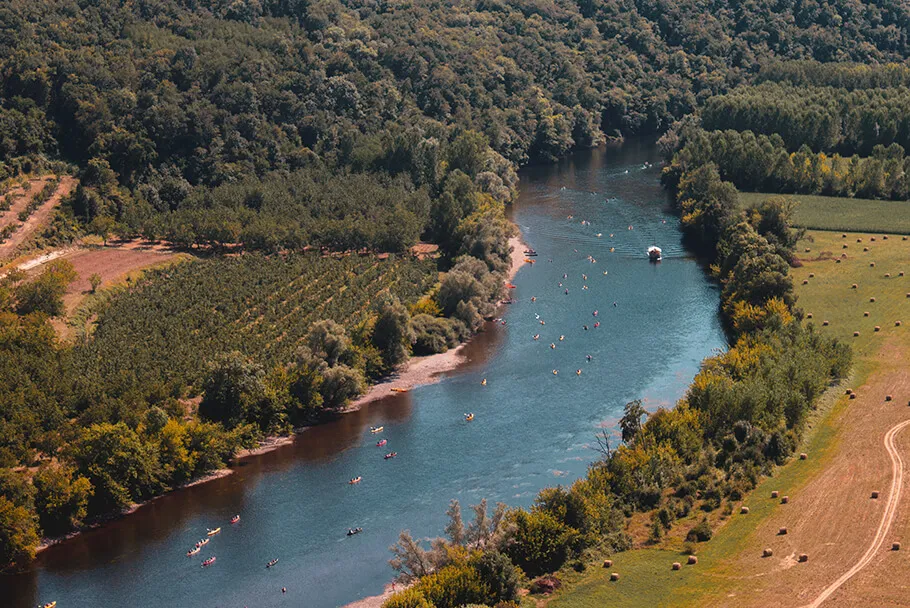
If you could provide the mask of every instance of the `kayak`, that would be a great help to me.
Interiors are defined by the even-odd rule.
[[[207,535],[208,536],[210,537],[220,533],[221,532],[221,528],[219,527],[217,528],[208,530]]]
[[[383,439],[376,443],[376,445],[379,447],[385,446],[387,444],[387,440],[385,439]]]
[[[194,548],[187,552],[187,557],[190,557],[196,554],[198,554],[201,550],[201,548],[202,547],[198,546]]]
[[[393,458],[397,456],[397,452],[392,452],[387,454],[383,457],[386,459],[390,459]]]
[[[55,608],[55,607],[57,603],[56,601],[54,601],[44,604],[42,608]]]
[[[278,558],[274,558],[276,559],[271,560],[267,563],[266,568],[270,568],[274,566],[279,562]]]
[[[359,528],[349,529],[347,533],[347,536],[352,536],[358,534],[362,532],[362,528],[357,527]]]
[[[393,387],[390,389],[392,392],[401,393],[405,393],[409,392],[410,389],[401,387]]]
[[[357,484],[361,482],[363,477],[359,476],[355,478],[352,478],[349,482],[349,484]]]
[[[210,539],[206,538],[207,539],[202,539],[196,543],[196,547],[199,548],[209,543]]]
[[[212,564],[216,561],[216,558],[217,557],[213,556],[203,561],[202,564],[203,567],[206,567]]]
[[[239,522],[240,521],[240,517],[239,514],[232,517],[231,522],[231,524],[235,524]]]
[[[383,426],[380,426],[376,427],[372,427],[370,428],[370,432],[374,434],[382,432],[385,428]]]
[[[468,414],[464,414],[466,415],[464,417],[466,421],[472,421],[474,418],[474,414],[472,413]]]

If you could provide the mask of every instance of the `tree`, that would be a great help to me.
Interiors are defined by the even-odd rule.
[[[98,288],[102,283],[102,279],[100,275],[94,272],[89,279],[90,284],[92,293],[96,293]]]
[[[169,420],[167,413],[161,408],[157,406],[152,406],[146,413],[145,419],[148,432],[154,435],[158,434],[165,426]]]
[[[260,365],[252,362],[237,351],[219,355],[209,364],[207,376],[203,382],[203,397],[199,407],[199,413],[203,418],[225,424],[229,429],[251,420],[259,401],[265,398],[264,371]]]
[[[344,406],[353,398],[360,395],[364,389],[364,381],[362,373],[356,369],[341,364],[327,369],[322,372],[323,381],[320,390],[323,400],[324,406],[331,409],[337,409]]]
[[[87,478],[75,475],[71,468],[58,465],[48,465],[41,468],[36,474],[33,479],[36,492],[35,503],[41,527],[44,533],[49,536],[56,536],[67,532],[79,525],[86,518],[89,499],[93,493],[92,485]]]
[[[69,284],[78,277],[72,263],[64,259],[58,259],[48,263],[44,271],[36,278],[31,281],[21,283],[16,287],[14,296],[17,302],[17,312],[21,315],[37,312],[41,312],[50,316],[56,316],[64,313],[63,297]]]
[[[352,355],[352,343],[343,326],[330,319],[316,322],[311,327],[307,340],[307,345],[313,354],[325,360],[328,365],[332,367],[339,363],[350,363]]]
[[[532,577],[559,569],[572,552],[577,532],[565,525],[548,513],[540,510],[529,512],[520,509],[511,511],[509,515],[510,529],[504,541],[503,552],[528,575]]]
[[[410,346],[415,337],[410,325],[410,316],[405,306],[395,299],[383,305],[373,330],[372,339],[373,344],[379,349],[386,367],[390,370],[407,359]]]
[[[5,570],[25,565],[34,558],[39,539],[34,514],[24,507],[15,505],[4,496],[0,494],[0,569]]]
[[[515,601],[519,599],[520,574],[517,568],[507,556],[497,551],[487,551],[479,559],[474,566],[478,573],[481,582],[489,591],[489,604],[492,605],[497,602],[506,601]]]
[[[445,532],[449,538],[450,542],[454,545],[464,545],[466,540],[465,527],[462,519],[460,503],[457,499],[452,499],[449,508],[446,513],[449,518],[449,522],[445,528]]]
[[[643,406],[641,400],[635,400],[626,404],[624,408],[624,414],[620,420],[620,424],[622,439],[625,443],[630,444],[632,443],[642,427],[642,418],[647,416],[647,412]]]

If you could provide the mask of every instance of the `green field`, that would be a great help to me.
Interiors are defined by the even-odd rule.
[[[759,550],[759,541],[752,536],[759,522],[779,508],[778,501],[768,499],[772,489],[792,495],[824,468],[838,446],[840,419],[849,402],[843,395],[843,386],[828,390],[813,418],[801,449],[813,455],[808,461],[793,460],[764,481],[741,503],[751,509],[749,515],[739,515],[738,505],[726,524],[719,529],[712,540],[698,546],[699,564],[672,571],[671,564],[677,561],[685,564],[686,557],[673,548],[641,549],[613,555],[613,567],[605,569],[595,564],[583,574],[568,573],[564,576],[569,584],[549,603],[552,608],[599,608],[609,606],[678,606],[711,605],[736,590],[737,573],[734,558],[746,548]],[[874,369],[874,356],[886,339],[899,339],[910,346],[910,320],[910,276],[910,241],[894,235],[885,240],[882,234],[848,233],[845,239],[839,232],[811,231],[799,245],[798,254],[803,265],[792,270],[799,307],[814,317],[804,322],[815,324],[819,331],[836,336],[852,345],[856,359],[853,375],[842,384],[859,386]],[[620,573],[620,581],[609,582],[610,572]]]
[[[321,257],[317,254],[278,256],[246,254],[235,258],[217,257],[150,271],[138,284],[114,296],[99,316],[93,337],[73,349],[74,364],[81,375],[90,380],[97,375],[124,388],[156,386],[173,390],[199,381],[207,363],[215,354],[236,350],[246,354],[267,367],[290,360],[308,333],[313,322],[325,319],[335,320],[351,331],[390,293],[406,303],[415,301],[438,280],[435,261],[393,256],[383,259],[372,256]]]
[[[794,224],[801,227],[818,230],[876,232],[896,234],[910,234],[910,201],[894,201],[793,194],[781,195],[762,193],[741,192],[739,196],[742,206],[748,206],[762,201],[773,196],[786,196],[798,202],[795,212]]]

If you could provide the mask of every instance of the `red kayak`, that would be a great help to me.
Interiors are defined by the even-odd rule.
[[[393,458],[397,456],[397,452],[392,452],[387,454],[383,457],[386,459],[390,459]]]
[[[379,447],[385,446],[387,444],[387,440],[385,439],[383,439],[376,443],[376,445]]]
[[[202,566],[205,567],[209,566],[215,562],[216,561],[216,557],[212,556],[202,562]]]

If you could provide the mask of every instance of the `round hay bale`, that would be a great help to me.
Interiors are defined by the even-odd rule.
[[[619,573],[613,572],[610,576],[610,580],[616,582],[614,581],[618,581],[620,576]]]
[[[805,253],[807,253],[811,252],[811,249],[809,248],[805,248]]]
[[[888,236],[887,235],[883,235],[882,238],[884,240],[888,240]]]
[[[802,283],[803,285],[807,285],[809,283],[808,279],[804,279]]]
[[[813,318],[813,314],[811,313],[807,313],[806,317],[807,319],[811,319]]]
[[[885,397],[885,401],[888,402],[892,401],[893,400],[893,396],[891,394],[887,394]]]
[[[810,273],[809,276],[809,278],[813,278],[815,277],[815,273]]]
[[[874,236],[870,238],[871,239],[869,240],[873,242],[877,240],[876,239]]]
[[[871,302],[869,303],[873,303],[877,300],[876,299],[875,297],[871,297],[869,301]]]
[[[847,244],[843,244],[842,248],[844,249],[848,249],[848,245]]]
[[[786,495],[781,498],[781,504],[788,504],[789,500],[789,496],[787,495]]]
[[[823,326],[827,326],[829,325],[829,321],[828,320],[824,320],[822,324]]]
[[[672,565],[672,570],[676,571],[681,569],[681,564],[678,562],[674,562]]]
[[[687,564],[690,565],[694,565],[698,563],[698,559],[697,557],[693,555],[689,555],[687,560]]]
[[[869,317],[870,313],[868,311],[864,311],[863,316],[865,317]]]
[[[853,289],[857,289],[858,288],[858,284],[855,283],[851,285],[852,290]]]
[[[857,238],[856,242],[859,243],[863,242],[862,241],[862,239],[861,238]]]
[[[891,274],[889,273],[885,273],[885,278],[891,278]]]
[[[853,334],[854,337],[858,337],[860,336],[860,332],[858,331],[854,331]]]
[[[856,393],[851,393],[849,396],[850,399],[856,399],[857,395]]]
[[[871,499],[878,499],[880,494],[879,491],[875,490],[877,491],[872,491],[871,495]]]
[[[904,271],[899,271],[898,276],[900,277],[904,277]]]
[[[773,550],[769,548],[767,548],[763,550],[762,557],[766,558],[768,557],[772,557],[773,555]]]
[[[771,498],[778,498],[779,494],[779,491],[776,490],[771,492]]]
[[[842,238],[847,238],[847,234],[842,234]]]
[[[871,262],[870,265],[870,267],[875,267],[875,262]]]
[[[807,460],[808,458],[808,457],[807,453],[800,453],[799,458],[801,460]]]
[[[881,327],[877,325],[873,327],[875,332],[879,332],[881,329]]]
[[[841,264],[841,259],[839,258],[837,259],[835,259],[835,263],[839,264],[840,262]]]
[[[868,252],[869,250],[869,248],[868,247],[864,247],[863,250],[864,252]]]
[[[901,546],[901,543],[899,542],[893,542],[892,545],[892,551],[896,551],[900,550]]]
[[[603,562],[603,566],[604,568],[608,568],[612,567],[613,563],[612,560],[608,559],[605,559]]]
[[[907,298],[910,298],[910,293],[909,291],[906,295]]]
[[[744,515],[749,513],[749,507],[743,506],[742,506],[740,512],[741,514],[745,514]]]
[[[847,388],[845,392],[845,394],[849,395],[853,393],[853,389],[849,388]]]
[[[788,531],[789,530],[785,527],[781,527],[779,530],[778,535],[787,535]]]
[[[899,320],[895,322],[895,326],[900,327],[901,325],[901,321]]]
[[[808,555],[806,554],[800,554],[798,557],[798,562],[803,563],[807,562],[808,560]]]
[[[907,236],[903,236],[902,239],[903,241],[907,241],[908,239],[908,237]]]

